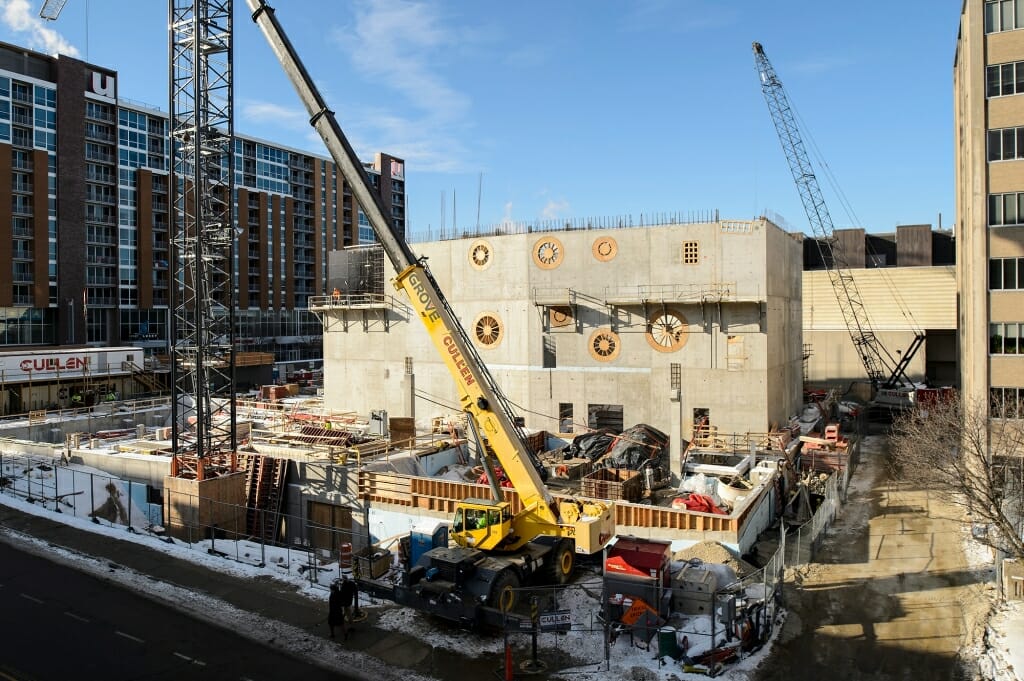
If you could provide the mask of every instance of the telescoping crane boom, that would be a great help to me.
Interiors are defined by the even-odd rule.
[[[761,44],[754,41],[753,51],[761,82],[762,91],[813,232],[814,236],[830,245],[832,262],[828,272],[845,324],[870,380],[875,387],[889,393],[904,393],[914,387],[905,372],[911,360],[924,341],[924,335],[918,332],[908,349],[898,361],[883,346],[872,329],[855,280],[851,273],[841,242],[835,238],[833,223],[816,178],[786,93]]]
[[[512,606],[518,585],[545,576],[557,581],[567,581],[573,570],[575,553],[592,554],[601,550],[615,532],[611,503],[556,501],[544,483],[534,459],[517,427],[509,403],[483,363],[423,260],[416,257],[407,242],[393,229],[378,195],[372,191],[358,158],[281,27],[272,8],[263,0],[247,0],[255,22],[259,25],[308,112],[311,124],[317,130],[367,217],[383,249],[397,272],[393,284],[407,295],[457,385],[462,409],[469,415],[471,426],[490,446],[521,501],[522,510],[514,514],[492,478],[492,499],[465,499],[456,508],[451,534],[458,547],[434,549],[426,554],[417,571],[413,569],[412,587],[420,578],[419,601],[412,601],[407,591],[401,601],[457,620],[470,617],[463,608],[429,608],[427,603],[470,602],[506,609]]]

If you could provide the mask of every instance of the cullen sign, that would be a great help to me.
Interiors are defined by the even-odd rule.
[[[136,356],[141,359],[142,349],[124,347],[126,348],[85,349],[69,351],[55,351],[49,352],[39,351],[19,353],[0,353],[0,377],[6,383],[67,379],[89,375],[93,376],[126,373],[125,364],[133,361]]]
[[[542,631],[568,631],[571,629],[572,619],[570,610],[558,610],[541,613],[539,617],[539,626]]]

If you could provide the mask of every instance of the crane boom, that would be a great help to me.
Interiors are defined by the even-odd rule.
[[[761,87],[792,175],[797,187],[814,236],[830,246],[832,264],[825,263],[846,327],[871,382],[877,387],[891,388],[912,383],[904,372],[913,353],[909,351],[898,361],[886,350],[873,331],[858,288],[847,261],[842,242],[835,237],[833,223],[810,161],[785,90],[759,42],[753,42],[753,51],[761,82]],[[915,352],[924,338],[918,335],[911,347]]]
[[[310,115],[310,122],[318,132],[352,190],[396,272],[395,287],[405,291],[458,386],[462,408],[469,414],[498,457],[505,473],[519,494],[524,507],[541,523],[557,525],[559,521],[558,509],[514,420],[510,405],[480,358],[423,260],[416,257],[407,243],[392,227],[379,196],[372,191],[362,166],[332,112],[327,106],[279,23],[272,8],[263,0],[247,0],[253,19],[260,27]]]

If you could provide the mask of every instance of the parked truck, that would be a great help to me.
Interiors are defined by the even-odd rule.
[[[577,554],[590,555],[601,551],[615,533],[612,504],[578,499],[555,499],[544,483],[540,466],[518,426],[509,403],[490,374],[423,260],[416,257],[402,235],[394,230],[378,195],[372,191],[362,165],[265,0],[247,0],[255,22],[259,25],[310,115],[310,122],[318,132],[354,194],[396,272],[394,287],[405,292],[454,380],[473,435],[481,452],[489,448],[518,495],[522,508],[515,512],[505,499],[488,458],[483,456],[492,498],[466,498],[459,503],[453,516],[450,536],[455,545],[438,547],[425,552],[416,564],[408,567],[400,584],[387,585],[363,577],[363,588],[408,606],[460,623],[491,623],[515,607],[518,586],[541,581],[561,583],[571,579]]]

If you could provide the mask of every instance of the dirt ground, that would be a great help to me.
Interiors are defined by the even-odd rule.
[[[981,678],[969,652],[980,641],[992,601],[991,572],[965,552],[960,510],[927,491],[898,487],[887,478],[885,437],[875,434],[868,438],[849,490],[849,499],[813,564],[801,567],[784,591],[789,615],[770,655],[750,677],[759,681],[846,680],[850,679],[964,681]]]

